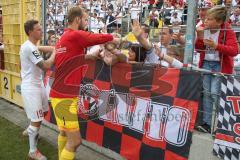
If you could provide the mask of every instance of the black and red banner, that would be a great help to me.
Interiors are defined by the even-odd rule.
[[[138,64],[118,64],[110,67],[102,63],[102,61],[88,62],[88,68],[80,86],[79,101],[79,119],[81,136],[88,141],[94,142],[101,146],[108,148],[120,154],[127,159],[132,160],[183,160],[188,159],[190,147],[192,140],[192,135],[198,108],[202,83],[201,76],[198,72],[174,69],[161,68],[157,66]],[[48,116],[48,120],[54,123],[54,116]]]
[[[217,126],[216,135],[214,143],[214,148],[213,150],[216,155],[221,158],[227,160],[239,160],[240,158],[240,77],[239,77],[226,76],[222,78],[221,87],[221,95],[219,103],[218,123]]]

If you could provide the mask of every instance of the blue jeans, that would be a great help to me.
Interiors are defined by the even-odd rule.
[[[203,77],[203,92],[204,90],[203,99],[203,122],[211,126],[212,117],[213,107],[213,103],[217,104],[219,97],[220,89],[221,79],[219,76],[215,76],[211,74],[205,74]],[[220,72],[221,66],[220,67],[220,62],[212,61],[204,61],[203,66],[203,68],[209,70],[213,72]]]

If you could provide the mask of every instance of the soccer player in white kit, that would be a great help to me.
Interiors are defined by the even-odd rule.
[[[24,25],[25,32],[28,36],[28,40],[22,44],[20,51],[21,71],[21,76],[22,80],[21,87],[21,92],[25,110],[28,118],[31,122],[27,129],[27,131],[29,138],[29,144],[30,148],[28,156],[30,159],[37,160],[46,160],[47,158],[38,151],[37,146],[38,132],[40,128],[41,123],[44,118],[44,114],[48,109],[48,100],[46,92],[43,84],[42,71],[50,68],[54,62],[55,56],[55,52],[53,47],[43,47],[45,46],[39,47],[37,45],[38,41],[42,39],[42,29],[37,20],[28,20]],[[39,51],[46,52],[53,52],[48,60],[44,60]]]

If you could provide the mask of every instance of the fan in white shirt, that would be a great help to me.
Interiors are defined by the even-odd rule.
[[[97,19],[94,25],[95,26],[92,26],[91,30],[95,33],[99,33],[99,31],[103,29],[105,25],[104,22],[103,22],[101,17],[97,17]]]
[[[132,5],[130,10],[131,16],[131,20],[139,20],[139,14],[141,10],[137,4],[136,1],[132,1]]]
[[[206,46],[206,50],[204,60],[211,61],[220,61],[219,51],[216,50],[211,48],[212,47]],[[219,30],[215,33],[212,34],[210,31],[211,30],[204,30],[204,39],[209,39],[213,40],[215,44],[218,44],[218,41],[220,30]]]
[[[180,17],[178,17],[178,13],[176,12],[175,11],[171,17],[170,22],[171,24],[177,26],[175,25],[179,25],[183,22],[182,21]]]
[[[172,33],[173,35],[172,29],[171,29],[168,27],[163,27],[160,32],[159,41],[162,42],[157,44],[157,46],[161,49],[159,50],[163,53],[161,54],[166,54],[167,52],[167,50],[169,46],[172,39],[171,40]],[[153,52],[152,53],[147,55],[146,60],[147,63],[152,63],[161,64],[163,66],[168,67],[168,63],[164,62],[165,61],[160,61],[158,56],[155,53],[155,51]]]

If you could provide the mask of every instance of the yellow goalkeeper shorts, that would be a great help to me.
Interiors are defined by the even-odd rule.
[[[78,131],[80,130],[79,126],[78,117],[78,99],[76,98],[50,98],[52,108],[53,108],[54,113],[55,117],[59,130],[64,131]]]

